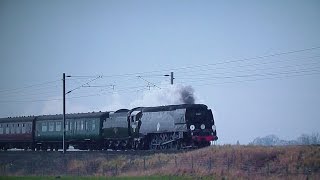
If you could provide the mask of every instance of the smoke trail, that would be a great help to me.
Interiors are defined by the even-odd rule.
[[[147,106],[158,106],[165,105],[186,104],[194,104],[196,99],[194,94],[194,90],[191,86],[187,86],[176,84],[174,85],[170,85],[170,86],[159,89],[148,90],[144,92],[142,96],[130,103],[130,107]]]
[[[194,92],[193,88],[190,86],[184,86],[186,87],[182,88],[180,92],[181,100],[184,104],[193,104],[195,103]]]

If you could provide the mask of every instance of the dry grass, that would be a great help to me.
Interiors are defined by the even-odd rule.
[[[135,172],[124,172],[123,175],[174,175],[178,176],[189,175],[194,175],[197,177],[209,177],[211,176],[221,178],[226,177],[226,176],[232,179],[248,179],[246,178],[255,179],[300,179],[300,177],[316,177],[318,180],[320,173],[320,147],[312,146],[298,146],[276,147],[239,146],[215,146],[184,153],[164,155],[166,154],[157,154],[145,158],[146,169],[145,170],[140,166],[142,170]],[[142,162],[141,158],[136,160]]]
[[[273,147],[245,146],[226,146],[214,146],[192,151],[173,154],[164,154],[162,153],[150,155],[124,155],[110,156],[103,153],[86,153],[65,155],[50,153],[44,154],[34,154],[29,157],[24,156],[20,157],[15,156],[15,162],[12,166],[0,169],[0,173],[4,173],[16,175],[58,175],[95,176],[155,176],[159,175],[178,176],[190,176],[196,178],[204,177],[209,178],[214,177],[218,179],[297,179],[303,179],[307,178],[316,179],[320,179],[320,146],[295,146]]]

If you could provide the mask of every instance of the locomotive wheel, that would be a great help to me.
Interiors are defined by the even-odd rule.
[[[134,143],[134,149],[137,150],[138,150],[139,146],[138,142],[136,140]]]
[[[158,149],[160,145],[160,143],[159,138],[157,134],[156,134],[152,136],[151,135],[151,140],[149,145],[149,149],[154,150]]]
[[[103,150],[107,150],[109,146],[109,142],[107,141],[105,142],[104,143]]]
[[[178,142],[172,141],[175,139],[176,139],[174,134],[170,133],[164,133],[160,134],[155,134],[151,136],[150,144],[149,145],[149,149],[153,150],[162,149],[160,150],[169,149],[177,149],[178,147]]]
[[[121,149],[123,150],[127,149],[128,145],[128,140],[124,140],[122,141],[121,142]]]
[[[108,149],[114,149],[114,142],[112,141],[111,140],[108,144]]]
[[[168,149],[169,148],[168,144],[161,144],[167,142],[169,139],[167,134],[160,134],[160,139],[159,137],[160,141],[159,140],[160,144],[160,149]]]

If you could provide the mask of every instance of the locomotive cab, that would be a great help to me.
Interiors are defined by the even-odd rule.
[[[132,137],[139,137],[139,131],[141,124],[141,120],[140,120],[142,115],[141,111],[133,111],[132,113],[131,111],[129,118],[129,122],[131,127],[129,129],[130,133]]]

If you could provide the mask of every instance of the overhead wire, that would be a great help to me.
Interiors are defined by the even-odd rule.
[[[314,59],[320,57],[320,55],[316,55],[316,56],[301,57],[296,59],[276,59],[276,61],[269,61],[265,62],[265,61],[257,63],[245,64],[235,64],[232,66],[220,66],[210,67],[206,67],[199,69],[194,69],[182,72],[178,72],[179,74],[183,74],[185,76],[189,74],[194,74],[194,72],[201,72],[201,73],[205,71],[220,70],[234,68],[257,67],[261,65],[274,65],[274,66],[281,63],[288,62],[292,63],[298,60],[299,61],[310,59],[312,59],[311,61],[317,60],[317,63],[319,63],[319,59]],[[268,68],[270,68],[269,66]]]
[[[258,71],[262,71],[266,70],[270,72],[271,72],[274,70],[279,70],[283,69],[288,70],[292,70],[289,68],[293,68],[294,70],[298,70],[302,68],[300,67],[304,67],[305,70],[306,66],[314,65],[313,66],[309,68],[314,69],[320,69],[320,63],[318,62],[314,62],[316,63],[307,63],[296,65],[283,66],[273,67],[267,67],[250,69],[232,70],[224,72],[219,72],[203,73],[199,73],[187,75],[183,75],[185,76],[178,78],[181,79],[196,79],[209,77],[213,75],[233,74],[238,73],[245,72],[245,73],[249,72]],[[319,65],[319,67],[315,66],[318,65]]]
[[[213,82],[212,81],[207,83],[198,83],[195,85],[200,86],[215,85],[224,84],[228,84],[241,83],[257,81],[268,80],[276,79],[280,79],[294,77],[304,76],[315,75],[320,75],[320,72],[308,72],[310,73],[298,74],[284,74],[281,76],[266,77],[262,78],[248,79],[237,80],[231,81]],[[199,81],[195,81],[191,82],[180,82],[183,83],[190,83],[201,82]],[[204,82],[206,82],[205,80]]]
[[[248,58],[243,58],[232,60],[227,60],[221,61],[214,63],[203,64],[197,65],[192,65],[183,67],[173,68],[169,68],[158,70],[141,72],[129,73],[118,74],[108,75],[101,75],[103,78],[112,77],[134,76],[142,76],[150,74],[157,76],[161,75],[162,74],[157,74],[162,72],[167,73],[171,71],[175,71],[189,69],[197,68],[202,67],[214,66],[223,64],[227,64],[231,63],[248,61],[260,59],[264,59],[268,58],[273,57],[288,55],[298,53],[311,51],[320,49],[320,46],[315,46],[313,47],[295,50],[279,52],[260,56],[256,56]],[[76,77],[82,77],[80,76],[73,76]],[[86,77],[91,77],[89,76],[83,76]],[[156,74],[153,73],[158,73]]]
[[[154,87],[158,87],[154,81],[148,79],[159,78],[164,78],[164,73],[168,73],[170,71],[177,71],[184,76],[176,78],[176,82],[184,82],[191,83],[200,81],[187,81],[203,78],[204,82],[219,78],[222,79],[242,78],[242,80],[248,80],[248,78],[255,78],[259,77],[276,78],[280,76],[289,76],[294,75],[296,76],[310,74],[317,74],[317,71],[312,69],[304,69],[288,72],[269,72],[273,70],[291,67],[289,66],[278,66],[270,68],[267,73],[243,74],[234,74],[236,72],[246,72],[246,70],[236,71],[232,70],[225,72],[216,72],[203,74],[204,71],[212,71],[214,68],[229,69],[231,68],[225,65],[232,65],[239,62],[243,63],[245,62],[250,64],[245,65],[245,64],[240,65],[236,64],[235,67],[254,67],[258,66],[254,71],[263,70],[268,70],[268,68],[259,68],[259,66],[269,64],[272,65],[287,61],[286,59],[282,60],[261,62],[257,63],[252,63],[252,60],[263,59],[267,59],[273,57],[278,57],[287,55],[291,55],[304,52],[308,52],[320,49],[320,46],[297,50],[281,52],[247,58],[242,58],[233,60],[221,61],[215,63],[203,64],[174,68],[170,68],[159,70],[142,72],[108,75],[99,75],[98,77],[102,78],[123,77],[109,84],[114,84],[113,88],[117,86],[116,90],[110,90],[110,93],[119,92],[129,92],[136,89],[129,86],[136,83],[133,79],[138,77]],[[60,78],[59,80],[51,81],[25,86],[20,88],[16,88],[4,90],[0,90],[0,95],[4,95],[5,92],[14,94],[14,91],[22,91],[26,89],[39,90],[49,88],[45,86],[62,80]],[[75,85],[81,83],[82,83],[82,85],[76,87],[67,92],[68,93],[75,91],[77,89],[88,86],[88,83],[90,83],[97,79],[84,83],[81,82],[97,76],[84,76],[74,75],[66,79],[67,81],[74,82]],[[291,68],[298,68],[306,64],[299,64],[297,65],[292,65]],[[144,89],[148,86],[142,85],[144,86],[137,86],[137,89],[142,88]],[[229,76],[212,76],[218,74],[225,74]],[[51,94],[44,92],[39,92],[38,95]],[[47,101],[44,99],[34,100],[34,102],[43,101]],[[98,89],[95,94],[101,93],[101,89]],[[193,72],[201,70],[201,73],[193,73]],[[91,88],[95,86],[94,84],[90,84]],[[53,87],[61,87],[61,85],[56,85]],[[55,98],[46,100],[59,100]],[[28,93],[22,93],[22,95],[27,95]],[[318,56],[313,56],[311,58],[320,57]],[[104,88],[97,85],[97,88]],[[84,95],[78,97],[80,98],[86,96]],[[34,93],[30,95],[37,95]],[[0,101],[0,102],[4,102],[5,100]],[[191,78],[187,76],[193,76]],[[121,84],[122,81],[125,84]],[[74,98],[74,96],[68,98]],[[39,89],[33,88],[38,87]],[[107,93],[107,91],[102,93]],[[309,58],[307,57],[303,59]]]

